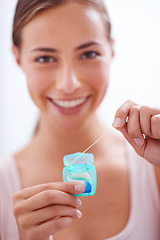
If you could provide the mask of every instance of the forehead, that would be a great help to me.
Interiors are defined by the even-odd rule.
[[[72,43],[72,45],[86,41],[97,40],[97,41],[101,39],[106,40],[106,34],[104,24],[101,16],[99,12],[94,8],[90,6],[84,4],[73,3],[68,3],[57,7],[53,7],[49,9],[45,10],[39,14],[25,26],[22,32],[22,44],[25,43],[29,45],[32,44],[54,44],[58,45],[65,42],[67,46],[67,44]]]

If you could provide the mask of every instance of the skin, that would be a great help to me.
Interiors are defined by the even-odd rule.
[[[14,206],[13,210],[17,223],[20,240],[48,240],[50,235],[54,235],[54,240],[68,239],[80,240],[90,239],[94,240],[108,238],[120,232],[127,223],[130,211],[130,203],[129,176],[124,141],[120,135],[108,130],[108,134],[101,140],[101,144],[95,145],[91,152],[94,154],[98,180],[97,193],[92,197],[84,197],[79,200],[71,194],[83,192],[85,186],[62,182],[63,156],[70,153],[83,151],[107,130],[99,121],[96,114],[96,110],[103,98],[108,88],[110,63],[114,55],[112,42],[107,39],[103,22],[99,14],[95,9],[72,2],[57,8],[52,8],[41,13],[25,26],[22,32],[22,43],[21,50],[13,45],[13,51],[17,62],[26,75],[28,89],[32,99],[40,110],[40,120],[38,129],[31,143],[23,150],[15,154],[17,164],[23,189],[13,195]],[[117,110],[113,126],[120,131],[140,156],[155,165],[160,166],[159,152],[160,146],[160,110],[147,107],[141,107],[131,101],[127,101]],[[52,103],[50,99],[69,100],[86,97],[86,101],[78,110],[58,108]],[[159,168],[156,166],[157,182],[160,175]],[[142,141],[140,147],[136,142],[138,138]],[[142,133],[146,135],[144,140]]]

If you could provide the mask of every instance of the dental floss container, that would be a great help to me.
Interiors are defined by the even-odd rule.
[[[79,194],[74,194],[74,196],[90,196],[94,195],[96,191],[97,179],[95,166],[93,165],[94,161],[94,155],[90,153],[82,153],[78,152],[76,153],[64,156],[63,161],[63,162],[65,166],[63,169],[63,181],[66,182],[74,182],[81,183],[85,186],[85,190],[83,193]],[[72,163],[73,161],[73,165]]]

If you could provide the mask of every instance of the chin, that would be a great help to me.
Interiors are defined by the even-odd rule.
[[[65,122],[63,121],[57,123],[57,130],[58,128],[60,132],[67,133],[74,133],[79,131],[84,128],[85,124],[85,121],[81,120],[83,119],[78,119],[81,121],[75,121],[75,120],[74,118],[72,122],[72,120],[66,121]]]

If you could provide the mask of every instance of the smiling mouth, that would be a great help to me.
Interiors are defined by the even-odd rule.
[[[81,105],[87,101],[88,97],[82,97],[84,98],[80,98],[75,100],[64,100],[50,99],[54,104],[62,108],[68,109],[75,108]]]

